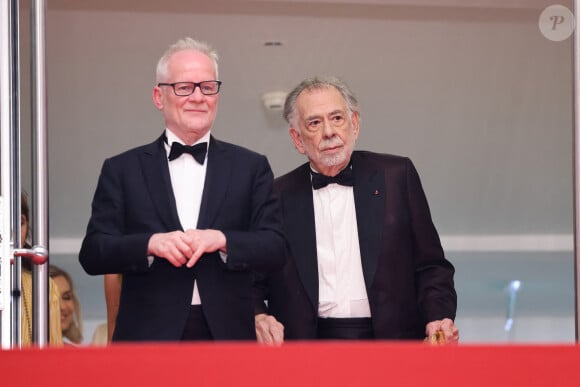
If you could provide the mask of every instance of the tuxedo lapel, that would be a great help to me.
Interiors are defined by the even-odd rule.
[[[292,246],[292,253],[296,267],[303,285],[314,308],[318,308],[318,297],[319,293],[318,272],[314,210],[309,164],[307,164],[298,170],[292,189],[286,192],[284,200],[284,219],[290,246]]]
[[[225,197],[230,179],[231,169],[231,161],[221,143],[215,140],[212,135],[209,146],[207,160],[208,163],[207,168],[197,228],[200,229],[210,228],[218,212]]]
[[[386,190],[384,174],[382,170],[365,160],[367,156],[354,152],[352,158],[352,162],[354,178],[354,193],[358,230],[360,249],[364,278],[368,290],[371,286],[377,267],[385,213],[385,200]]]
[[[170,177],[166,151],[164,147],[163,137],[160,137],[158,140],[148,146],[140,156],[143,174],[144,176],[146,187],[149,192],[157,212],[158,216],[167,229],[171,231],[181,228],[178,215]]]

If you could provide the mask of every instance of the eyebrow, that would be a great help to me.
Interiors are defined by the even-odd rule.
[[[327,114],[328,115],[330,116],[338,114],[345,114],[345,111],[341,109],[336,109]],[[321,114],[315,114],[317,115],[313,115],[305,117],[305,120],[309,121],[315,119],[319,118],[325,115]]]

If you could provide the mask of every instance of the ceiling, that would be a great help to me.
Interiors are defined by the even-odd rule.
[[[398,6],[440,8],[449,8],[453,7],[489,9],[493,8],[506,9],[542,9],[555,3],[548,0],[404,0],[267,0],[229,0],[195,1],[169,0],[162,2],[154,0],[140,0],[138,5],[133,2],[125,0],[86,0],[81,2],[74,0],[49,0],[47,9],[77,10],[90,11],[94,10],[140,12],[188,12],[203,13],[208,12],[217,13],[255,14],[261,11],[290,16],[300,13],[311,15],[312,9],[325,9],[334,10],[342,8],[357,9],[372,7],[378,9],[386,7]],[[566,1],[560,3],[566,6]]]
[[[456,266],[461,314],[465,316],[505,316],[507,303],[506,286],[513,278],[525,281],[519,294],[517,312],[521,316],[573,317],[572,200],[572,41],[552,42],[543,37],[538,28],[539,13],[552,2],[528,0],[396,1],[385,0],[287,1],[185,1],[51,0],[47,2],[46,39],[49,150],[51,251],[56,261],[82,276],[75,258],[90,212],[90,203],[102,161],[107,157],[155,139],[164,126],[150,99],[155,63],[167,45],[188,34],[213,43],[220,53],[220,78],[223,82],[218,116],[212,132],[218,138],[244,145],[267,155],[277,177],[305,161],[293,148],[279,111],[269,111],[260,102],[263,92],[289,90],[303,78],[317,74],[336,74],[347,81],[358,96],[362,107],[361,134],[356,148],[409,156],[417,166],[448,256]],[[97,278],[81,285],[88,317],[102,316],[102,299]],[[23,147],[23,187],[30,190],[28,149]],[[23,143],[29,142],[27,108],[23,102]],[[23,33],[22,67],[28,64],[28,37]],[[23,71],[23,97],[28,94],[27,71]],[[22,31],[27,30],[27,11],[23,8]]]

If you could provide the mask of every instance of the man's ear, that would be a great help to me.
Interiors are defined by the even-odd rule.
[[[290,135],[298,152],[305,155],[305,151],[300,134],[297,130],[290,126],[289,131]]]
[[[152,94],[153,103],[158,110],[163,110],[164,105],[163,100],[163,95],[161,90],[159,86],[155,86],[153,89]]]
[[[357,112],[353,112],[352,115],[353,132],[355,139],[357,139],[359,134],[359,113]]]

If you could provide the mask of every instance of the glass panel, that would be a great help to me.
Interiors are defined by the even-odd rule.
[[[179,1],[167,1],[151,12],[137,12],[133,2],[81,2],[50,1],[47,16],[47,63],[50,164],[50,209],[53,256],[75,276],[76,284],[84,284],[87,276],[79,270],[76,256],[89,214],[89,206],[103,159],[154,139],[164,130],[161,117],[150,101],[155,62],[174,37],[189,35],[193,24],[220,52],[220,79],[224,82],[218,114],[212,133],[218,138],[249,147],[268,156],[276,175],[285,173],[305,161],[294,149],[279,111],[267,111],[260,105],[263,92],[287,91],[305,77],[332,74],[343,77],[358,95],[362,111],[361,132],[356,148],[410,156],[418,169],[449,259],[457,266],[456,281],[459,298],[458,322],[464,342],[572,342],[574,338],[572,223],[572,41],[553,42],[543,36],[538,26],[539,15],[548,2],[534,1],[489,2],[447,1],[448,7],[431,1],[412,7],[392,1],[336,2],[313,1],[288,7],[278,2],[232,5],[226,11],[205,3],[205,12]],[[90,339],[93,327],[105,320],[100,279],[91,278],[91,288],[78,288],[85,315],[85,339]],[[510,298],[507,288],[511,280],[521,280],[513,305],[514,324],[509,332],[504,331]],[[560,3],[572,9],[570,1]]]

